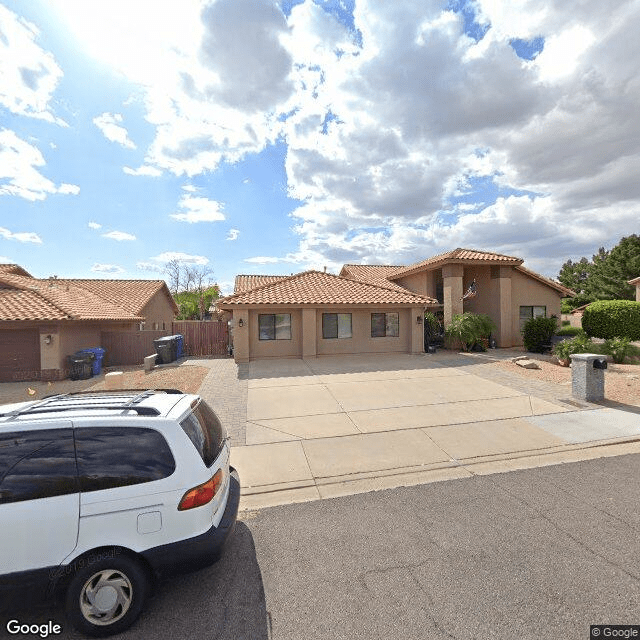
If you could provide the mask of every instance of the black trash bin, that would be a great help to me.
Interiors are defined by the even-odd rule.
[[[79,352],[67,358],[69,366],[69,377],[73,380],[83,380],[90,379],[93,374],[93,363],[95,359],[95,355],[93,353],[85,352]]]
[[[168,364],[172,362],[176,359],[176,344],[172,336],[159,338],[154,340],[154,345],[158,356],[157,360],[159,364]]]

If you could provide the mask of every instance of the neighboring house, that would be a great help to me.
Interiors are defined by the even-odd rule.
[[[238,276],[234,295],[216,301],[218,308],[233,312],[234,350],[237,361],[269,357],[304,357],[333,353],[357,353],[393,351],[414,353],[423,351],[422,318],[425,309],[442,316],[446,327],[454,315],[467,311],[488,314],[498,326],[495,337],[499,347],[522,345],[521,328],[529,317],[560,315],[560,298],[575,295],[570,289],[522,266],[523,259],[495,253],[459,248],[408,266],[368,265],[345,264],[338,276],[313,271],[291,276]],[[391,322],[393,335],[380,336],[383,323]],[[473,295],[464,296],[474,282]]]
[[[132,280],[35,279],[18,265],[2,264],[0,268],[0,382],[37,379],[52,380],[65,378],[66,357],[83,348],[100,346],[102,331],[129,331],[143,328],[171,330],[171,323],[178,310],[164,281]]]
[[[629,284],[634,285],[635,285],[636,291],[636,301],[640,301],[640,277],[636,278],[628,281]]]

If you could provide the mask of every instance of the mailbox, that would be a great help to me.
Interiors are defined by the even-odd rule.
[[[608,366],[607,361],[605,358],[598,358],[593,360],[593,368],[596,369],[602,370],[606,370]]]

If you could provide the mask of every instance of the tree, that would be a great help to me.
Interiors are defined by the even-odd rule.
[[[213,285],[204,289],[200,292],[194,291],[182,291],[176,294],[174,298],[180,310],[177,320],[202,320],[213,302],[220,294],[218,284]]]
[[[640,236],[634,235],[623,237],[615,247],[610,250],[600,247],[597,253],[589,260],[584,257],[577,262],[568,261],[563,264],[559,274],[558,279],[562,284],[572,289],[578,294],[575,298],[563,301],[563,312],[569,308],[574,308],[599,299],[634,299],[634,289],[627,281],[640,275]]]
[[[605,256],[601,258],[594,256],[594,270],[591,282],[591,288],[597,299],[610,300],[635,300],[635,288],[628,284],[628,280],[638,277],[640,273],[640,236],[635,234],[627,237],[623,237],[617,245]]]

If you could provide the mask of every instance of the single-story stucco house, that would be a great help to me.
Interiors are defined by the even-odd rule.
[[[19,265],[1,264],[0,269],[0,382],[37,379],[53,380],[65,377],[66,357],[83,348],[100,346],[103,331],[129,331],[141,329],[171,330],[173,320],[179,311],[164,280],[106,280],[49,278],[35,279]]]
[[[242,275],[236,277],[234,294],[218,300],[217,307],[232,313],[234,355],[237,362],[270,357],[313,357],[318,355],[393,352],[418,353],[423,351],[423,317],[426,310],[441,314],[446,327],[454,315],[467,311],[488,314],[497,325],[496,339],[498,346],[507,347],[522,344],[521,327],[529,317],[560,315],[560,298],[575,295],[570,289],[522,266],[523,259],[489,252],[459,248],[409,266],[367,265],[343,265],[339,276],[312,270],[290,276]],[[471,286],[472,295],[464,296]]]
[[[640,277],[638,277],[628,281],[628,283],[635,286],[636,292],[636,301],[640,301]]]

